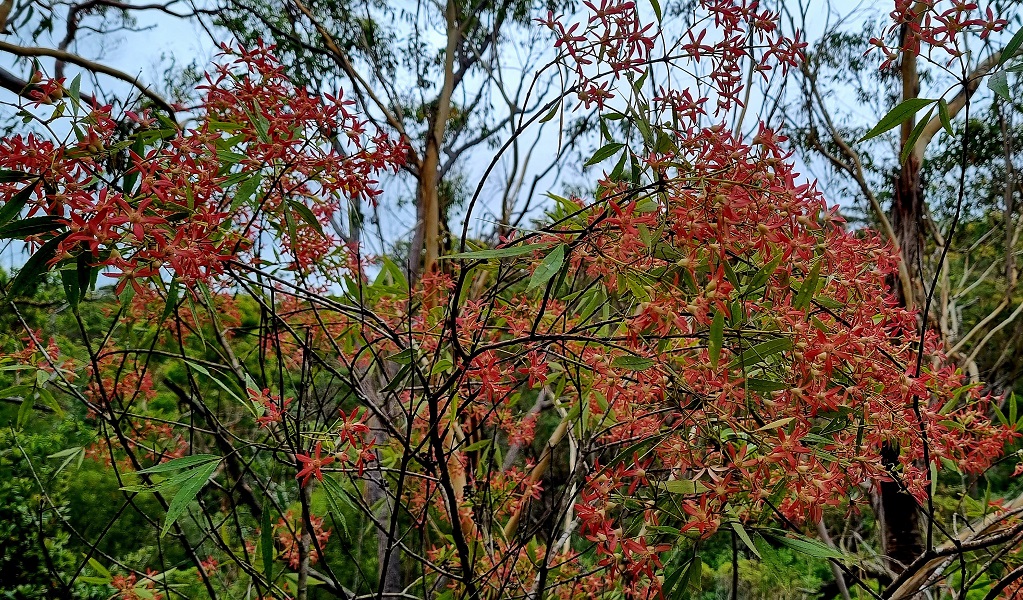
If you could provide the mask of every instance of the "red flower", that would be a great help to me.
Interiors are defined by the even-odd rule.
[[[313,456],[297,454],[296,457],[302,467],[295,477],[300,480],[302,486],[307,485],[309,478],[313,476],[322,481],[323,477],[321,469],[335,460],[335,456],[329,456],[325,458],[321,458],[321,442],[317,442],[315,446]]]

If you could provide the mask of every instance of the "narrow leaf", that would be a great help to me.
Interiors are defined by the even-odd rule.
[[[80,289],[78,283],[77,271],[64,269],[60,271],[62,284],[68,304],[74,309],[78,306],[80,298]]]
[[[786,425],[794,420],[794,417],[787,417],[785,418],[779,419],[770,423],[766,424],[758,429],[756,431],[767,431],[785,426]]]
[[[48,215],[26,218],[11,222],[4,225],[0,226],[0,239],[23,239],[29,236],[54,233],[63,226],[62,220],[57,217]]]
[[[729,369],[740,368],[745,369],[757,364],[774,354],[790,349],[792,345],[791,340],[787,338],[777,338],[763,342],[745,350],[734,360],[728,366]]]
[[[747,378],[744,383],[747,389],[763,393],[767,393],[789,389],[791,386],[785,383],[771,380],[752,378]]]
[[[915,146],[923,131],[926,127],[930,119],[933,112],[933,106],[919,121],[914,127],[904,145],[900,154],[900,164],[905,164],[908,158],[915,148]]]
[[[15,170],[0,169],[0,183],[8,183],[28,180],[34,177],[31,173]]]
[[[651,367],[655,364],[653,360],[643,357],[628,355],[618,357],[613,361],[612,366],[618,368],[636,371],[640,371],[645,370]]]
[[[664,482],[663,487],[668,493],[687,495],[694,495],[706,491],[708,488],[698,481],[694,480],[682,479],[684,480],[673,480]]]
[[[161,532],[161,537],[167,533],[171,527],[184,513],[189,505],[206,485],[219,465],[219,460],[207,464],[192,471],[192,475],[181,487],[172,499],[167,510],[164,525]]]
[[[69,93],[71,98],[76,106],[80,103],[80,94],[81,74],[77,74],[73,79],[70,86]]]
[[[218,461],[219,457],[212,455],[202,454],[192,455],[179,458],[138,471],[138,473],[148,473],[146,474],[161,473],[180,470]]]
[[[328,475],[322,479],[322,486],[326,494],[329,503],[331,507],[331,516],[340,522],[346,536],[350,537],[345,516],[345,507],[351,508],[351,503],[343,491],[343,487]]]
[[[780,533],[776,534],[764,534],[778,543],[795,551],[815,558],[832,559],[842,559],[847,558],[845,554],[822,543],[816,540],[793,534],[796,537],[791,537]]]
[[[236,190],[235,196],[232,200],[230,209],[235,210],[243,206],[248,205],[249,201],[256,193],[261,185],[262,179],[261,173],[256,172],[239,185]]]
[[[761,558],[761,556],[754,544],[753,541],[740,522],[734,520],[731,524],[732,528],[740,539],[748,549],[750,549],[757,558]]]
[[[800,310],[804,310],[809,306],[817,287],[823,259],[819,259],[815,263],[801,285],[798,293],[793,301],[793,308]]]
[[[35,403],[35,393],[29,393],[24,395],[24,398],[19,408],[17,416],[17,428],[22,429],[28,421]]]
[[[38,179],[15,194],[0,207],[0,225],[5,225],[19,215],[38,184]],[[0,171],[0,183],[5,183],[4,174],[16,174],[21,175],[21,172],[9,171]],[[17,181],[21,179],[12,177],[11,181]]]
[[[545,123],[551,120],[560,112],[561,106],[560,100],[554,104],[545,116],[540,119],[538,123]]]
[[[30,284],[44,276],[48,269],[48,263],[55,257],[58,246],[72,232],[65,232],[46,242],[27,260],[11,283],[7,291],[8,297],[13,297],[18,295],[26,289]]]
[[[625,144],[619,143],[610,143],[598,149],[593,155],[583,166],[586,167],[599,163],[609,158],[620,150],[625,147]]]
[[[904,101],[895,107],[885,115],[878,124],[873,127],[859,142],[873,138],[892,129],[913,117],[919,110],[935,102],[933,99],[917,98],[912,98]]]
[[[530,280],[526,290],[530,290],[546,284],[553,276],[559,272],[564,264],[566,246],[563,244],[558,246],[549,254],[544,259],[537,267]]]
[[[662,19],[662,12],[660,4],[658,0],[650,0],[651,5],[653,9],[659,23]]]
[[[288,204],[298,215],[301,219],[316,230],[321,237],[326,237],[322,225],[308,206],[300,202],[289,200]]]
[[[260,536],[260,544],[263,563],[263,568],[265,577],[268,584],[272,584],[273,580],[273,568],[274,550],[270,510],[269,502],[264,507],[262,514]]]
[[[940,99],[938,103],[938,112],[941,123],[946,132],[950,136],[954,136],[951,124],[951,120],[947,103],[944,99]]]
[[[1006,45],[1001,52],[998,65],[1001,66],[1011,59],[1023,44],[1023,28],[1021,28],[1010,40]]]

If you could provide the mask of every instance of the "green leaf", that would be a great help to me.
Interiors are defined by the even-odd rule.
[[[623,175],[628,156],[628,153],[622,153],[620,158],[609,175],[609,179],[612,181],[619,181],[623,179]]]
[[[236,190],[235,196],[232,200],[231,205],[231,210],[233,211],[243,206],[248,204],[250,199],[257,193],[262,181],[262,173],[256,172],[239,185]]]
[[[767,393],[789,389],[791,386],[785,383],[771,380],[752,378],[747,378],[745,381],[745,386],[747,389],[763,393]]]
[[[47,458],[52,459],[64,458],[65,459],[55,471],[53,475],[59,474],[61,472],[73,461],[77,458],[78,464],[78,468],[80,468],[85,455],[85,448],[81,446],[77,447],[73,447],[47,456]]]
[[[395,287],[402,290],[408,289],[408,282],[403,271],[389,258],[384,256],[380,258],[381,264],[381,268],[380,273],[374,282],[374,286],[381,285]]]
[[[202,365],[194,361],[186,359],[182,360],[192,369],[208,377],[212,377],[212,376],[208,369]]]
[[[440,260],[448,259],[471,260],[482,260],[498,258],[505,258],[525,255],[548,246],[545,244],[526,244],[524,245],[493,249],[488,249],[450,254],[439,257]]]
[[[691,559],[676,565],[674,560],[670,560],[665,563],[665,575],[661,590],[661,595],[665,598],[675,598],[672,592],[681,579],[686,572],[693,559]],[[674,555],[680,557],[681,553]]]
[[[257,101],[253,101],[255,109],[255,113],[247,113],[257,131],[257,135],[263,143],[270,143],[269,128],[269,122],[262,113],[261,107]]]
[[[401,367],[396,375],[381,390],[383,392],[389,392],[394,391],[404,386],[412,372],[412,364],[406,364]]]
[[[89,557],[88,562],[89,566],[100,576],[107,582],[111,580],[112,576],[110,572],[100,563],[94,558]]]
[[[731,526],[739,538],[752,552],[757,558],[761,558],[760,554],[753,542],[753,541],[740,522],[736,521],[732,521]]]
[[[684,574],[679,582],[680,589],[684,598],[693,597],[685,594],[689,588],[698,586],[702,575],[702,568],[703,564],[700,556],[697,554],[689,564]]]
[[[1003,70],[999,70],[992,74],[991,74],[986,83],[987,87],[993,91],[999,96],[1008,102],[1012,101],[1008,85],[1008,79],[1007,72]]]
[[[289,241],[292,249],[297,253],[298,249],[297,226],[291,210],[284,210],[283,213],[284,219]]]
[[[1011,59],[1023,44],[1023,28],[1021,28],[1010,40],[1002,50],[999,60],[998,66],[1004,65],[1007,61]]]
[[[274,551],[271,518],[271,510],[270,503],[266,503],[262,512],[260,536],[260,547],[262,556],[264,573],[267,583],[272,585],[273,579],[273,567]]]
[[[560,271],[565,261],[565,255],[566,245],[561,244],[545,257],[535,270],[527,286],[527,291],[546,284],[550,279]]]
[[[659,23],[662,19],[662,14],[661,7],[658,0],[650,0],[651,5],[653,9]]]
[[[410,348],[405,349],[387,357],[387,360],[403,365],[409,365],[416,359],[416,355],[414,349]]]
[[[180,285],[178,278],[174,276],[168,286],[167,299],[161,319],[158,325],[164,323],[177,306],[178,296]]]
[[[63,225],[60,218],[48,215],[27,218],[14,221],[0,227],[0,239],[23,239],[29,236],[53,233],[57,232]]]
[[[951,120],[947,103],[944,99],[940,99],[938,103],[938,112],[941,123],[946,132],[950,136],[955,136],[951,125]]]
[[[715,314],[710,329],[708,343],[710,362],[712,368],[717,368],[723,343],[724,315],[719,309]]]
[[[28,421],[35,403],[35,396],[34,392],[25,394],[17,414],[17,428],[22,429]]]
[[[161,537],[165,535],[176,521],[184,514],[189,504],[193,501],[208,482],[219,465],[219,459],[194,469],[190,472],[190,476],[182,485],[169,504],[165,518],[164,526],[161,531]]]
[[[288,204],[298,215],[301,219],[316,230],[321,237],[326,237],[322,225],[315,216],[309,207],[299,201],[288,200]]]
[[[244,161],[247,159],[246,155],[223,149],[217,149],[217,156],[220,162],[230,165],[234,165]]]
[[[56,398],[50,390],[40,384],[36,389],[37,398],[42,401],[44,405],[51,409],[58,418],[63,418],[64,412]],[[36,373],[44,373],[46,372],[41,370]]]
[[[594,165],[603,161],[615,154],[623,148],[625,147],[625,144],[619,143],[609,143],[597,150],[593,155],[583,166],[586,167]]]
[[[35,181],[15,194],[0,207],[0,225],[4,225],[11,221],[19,215],[38,184],[40,180],[36,179]],[[20,172],[10,171],[0,171],[0,183],[5,183],[4,178],[4,174],[16,173],[20,174]],[[10,179],[13,181],[17,181],[21,179]]]
[[[932,107],[915,125],[905,143],[900,153],[900,164],[904,164],[910,155],[914,150],[916,143],[929,122],[934,109]]]
[[[745,350],[735,359],[728,365],[728,369],[740,368],[744,370],[761,362],[772,355],[790,349],[792,345],[790,338],[777,338],[763,342]]]
[[[144,469],[136,472],[149,474],[171,472],[219,461],[219,456],[204,454],[197,455],[191,455],[179,458]]]
[[[764,286],[777,269],[784,255],[779,252],[770,262],[762,267],[746,284],[743,289],[743,294],[748,294]]]
[[[69,93],[70,96],[76,106],[80,103],[80,94],[81,74],[77,74],[73,79],[70,86]]]
[[[793,308],[800,310],[804,310],[809,306],[817,287],[823,259],[818,259],[811,268],[810,272],[804,280],[793,302]]]
[[[561,101],[556,101],[548,112],[538,122],[542,124],[547,122],[553,119],[560,112],[561,106]]]
[[[64,269],[60,271],[63,289],[65,293],[65,297],[72,308],[77,308],[80,298],[80,289],[78,283],[77,270]]]
[[[642,88],[650,73],[651,69],[649,67],[641,73],[639,78],[632,82],[632,86],[634,90],[638,95],[641,92]],[[645,141],[649,142],[653,138],[651,133],[648,129],[643,132]],[[643,118],[641,118],[637,121],[637,125],[640,123],[645,123]],[[631,77],[631,73],[627,73]]]
[[[762,532],[762,534],[778,543],[795,551],[812,557],[826,559],[844,559],[848,557],[845,554],[818,541],[796,534],[785,535],[783,532],[771,533]]]
[[[488,446],[492,443],[492,439],[486,438],[488,439],[483,439],[469,445],[461,449],[464,452],[473,452],[478,451]]]
[[[340,484],[335,481],[330,475],[325,475],[322,481],[322,487],[326,493],[327,499],[331,509],[331,515],[338,521],[339,521],[346,536],[350,537],[345,516],[345,508],[352,508],[351,502],[348,498]]]
[[[663,484],[664,489],[669,493],[687,495],[695,495],[707,491],[707,487],[697,480],[681,479],[683,480],[675,480],[665,481]]]
[[[0,169],[0,183],[7,183],[25,181],[34,177],[31,173],[15,170]]]
[[[640,371],[648,369],[656,363],[652,360],[644,357],[629,355],[617,357],[612,363],[612,367],[635,371]]]
[[[912,98],[904,101],[895,107],[885,115],[878,124],[873,127],[859,142],[865,141],[888,131],[910,119],[921,109],[935,102],[933,99],[917,98]]]
[[[15,297],[22,292],[35,281],[39,280],[49,269],[49,262],[55,257],[58,246],[72,232],[64,232],[46,242],[27,260],[7,289],[7,297]]]

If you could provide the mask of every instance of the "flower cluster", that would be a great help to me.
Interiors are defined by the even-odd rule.
[[[765,77],[775,64],[784,71],[798,63],[806,44],[800,41],[798,32],[789,38],[780,32],[778,14],[760,8],[758,1],[702,0],[697,5],[705,14],[690,28],[678,36],[682,57],[672,57],[671,61],[688,60],[695,64],[709,63],[707,78],[717,96],[717,112],[742,104],[743,66],[746,60],[754,61],[752,68]],[[566,25],[561,17],[549,12],[546,18],[537,20],[553,32],[555,48],[559,49],[564,63],[576,76],[576,92],[582,106],[603,109],[606,102],[616,96],[616,82],[626,75],[630,78],[647,70],[652,64],[650,60],[658,38],[665,34],[651,23],[644,24],[635,2],[618,0],[601,0],[599,7],[594,3],[585,2],[589,15],[585,23],[577,22]],[[672,90],[660,96],[692,107],[692,98],[685,102],[688,90]]]
[[[896,0],[894,9],[891,13],[889,24],[881,38],[871,38],[870,45],[884,54],[881,70],[893,65],[902,52],[918,55],[926,55],[932,60],[938,60],[932,53],[938,49],[947,56],[949,61],[956,59],[968,51],[963,33],[979,31],[982,39],[1006,27],[1007,21],[995,15],[990,6],[983,11],[978,3],[967,0]]]
[[[290,83],[268,47],[236,51],[224,46],[223,59],[201,88],[205,95],[195,127],[183,131],[146,111],[115,117],[110,106],[92,108],[73,124],[78,143],[58,144],[36,134],[0,139],[0,168],[23,174],[0,183],[0,198],[11,199],[27,196],[27,218],[48,219],[51,231],[30,235],[27,240],[38,245],[54,238],[58,244],[51,262],[63,264],[79,259],[117,279],[118,294],[129,285],[139,294],[154,279],[168,273],[187,287],[215,281],[230,260],[267,263],[270,257],[257,251],[264,235],[271,235],[285,241],[280,253],[291,258],[278,266],[306,272],[348,268],[351,250],[324,230],[333,215],[351,203],[377,198],[376,174],[397,169],[404,162],[405,148],[381,133],[367,134],[368,125],[349,110],[351,102],[331,95],[314,96]],[[61,83],[43,79],[41,89],[61,89]],[[65,96],[61,101],[80,104],[78,99]]]

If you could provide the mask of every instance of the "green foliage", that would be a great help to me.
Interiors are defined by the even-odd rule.
[[[62,461],[45,459],[70,445],[86,443],[92,437],[80,422],[70,420],[18,433],[6,426],[0,429],[0,599],[23,600],[58,596],[97,600],[109,597],[109,587],[81,582],[69,584],[84,560],[80,540],[74,539],[68,525],[71,520],[71,505],[80,503],[74,484],[74,469],[55,472]],[[10,407],[0,407],[0,418],[6,422],[11,416]],[[47,484],[45,494],[40,487],[41,481]]]

